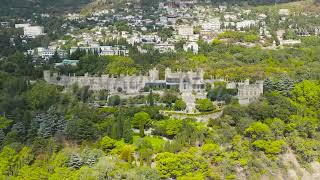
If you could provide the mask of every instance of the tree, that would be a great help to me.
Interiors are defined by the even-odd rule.
[[[213,157],[221,153],[221,149],[220,149],[219,145],[212,143],[207,144],[203,145],[201,149],[204,156],[208,158]]]
[[[78,89],[77,90],[75,93],[78,99],[79,100],[83,102],[88,102],[88,101],[93,93],[90,89],[90,87],[89,86],[86,86],[82,87]]]
[[[74,118],[70,120],[69,119],[66,129],[66,133],[67,137],[78,142],[80,142],[84,140],[91,140],[95,138],[97,130],[93,122],[87,119],[82,119]]]
[[[111,137],[106,136],[102,138],[99,143],[99,147],[104,151],[107,152],[114,148],[115,146],[116,140],[109,138]]]
[[[83,164],[82,158],[81,158],[79,154],[71,154],[69,158],[68,166],[74,169],[80,169]]]
[[[22,148],[17,155],[15,161],[15,169],[14,167],[15,171],[14,174],[15,174],[19,173],[17,171],[21,168],[26,165],[28,165],[34,160],[34,156],[31,148],[26,146]]]
[[[235,89],[228,89],[224,86],[218,85],[218,86],[208,92],[207,95],[208,99],[210,99],[212,101],[223,101],[227,102],[227,103],[231,101],[231,98],[237,94],[237,90]]]
[[[286,30],[283,36],[285,40],[286,38],[286,40],[293,39],[297,39],[298,36],[297,35],[293,29],[286,29]]]
[[[131,124],[129,119],[126,119],[124,122],[123,133],[122,137],[123,137],[125,142],[128,143],[132,143],[133,139],[132,134],[133,132],[132,131]]]
[[[13,121],[6,118],[7,117],[1,116],[0,117],[0,129],[7,129]]]
[[[196,104],[196,108],[201,112],[209,112],[214,110],[215,108],[215,107],[212,102],[208,99],[198,99],[196,102],[197,106]]]
[[[276,138],[280,138],[284,136],[284,132],[285,132],[286,125],[282,120],[278,118],[273,118],[275,119],[268,119],[265,121],[268,125],[274,134]]]
[[[134,146],[132,145],[125,145],[121,150],[120,154],[120,158],[125,161],[131,163],[134,159],[133,152],[134,154]]]
[[[283,145],[285,144],[284,140],[274,140],[276,141],[271,140],[265,141],[267,140],[257,140],[252,143],[252,144],[255,148],[263,151],[268,154],[272,154],[275,155],[281,153],[283,149]]]
[[[2,146],[2,144],[5,138],[5,134],[3,130],[1,128],[0,130],[0,146]]]
[[[53,136],[57,133],[64,133],[65,129],[67,125],[67,122],[62,115],[63,114],[58,113],[55,106],[51,106],[45,114],[40,114],[33,119],[34,125],[34,127],[35,129],[36,127],[38,136],[42,137],[43,138],[48,138]]]
[[[265,124],[261,122],[254,122],[245,130],[244,134],[247,136],[251,137],[253,139],[270,139],[272,135],[272,132],[268,126],[268,125]]]
[[[120,105],[121,101],[120,96],[116,95],[109,97],[108,100],[108,105],[111,106],[116,106]]]
[[[175,111],[182,111],[186,109],[186,103],[182,100],[180,99],[176,101],[174,107],[173,107]]]
[[[267,78],[264,82],[264,92],[272,91],[274,87],[273,86],[273,81],[271,79]]]
[[[238,105],[229,105],[225,107],[223,111],[223,117],[224,117],[228,116],[232,118],[232,122],[228,122],[229,124],[233,126],[238,125],[239,121],[243,118],[248,118],[247,115],[248,117],[246,110],[246,108],[242,106]]]
[[[99,97],[98,95],[99,99],[99,100],[103,101],[108,99],[109,93],[109,91],[104,89],[99,91]]]
[[[150,125],[151,121],[151,118],[149,114],[145,112],[141,111],[143,112],[136,113],[133,118],[131,124],[132,122],[133,127],[138,128],[139,128],[140,132],[140,136],[143,137],[144,135],[144,130],[146,126]]]
[[[40,109],[44,110],[47,109],[58,101],[59,96],[59,92],[57,88],[55,86],[48,84],[47,83],[43,81],[38,81],[27,93],[27,99],[30,104],[32,108],[36,109]]]
[[[154,97],[153,92],[151,89],[150,92],[147,98],[147,100],[150,106],[154,106],[155,101],[154,103]]]
[[[137,70],[135,66],[134,61],[130,58],[117,56],[113,56],[115,57],[112,57],[111,63],[107,65],[107,70],[106,70],[108,74],[112,74],[116,75],[125,74],[133,75],[133,74],[137,73]]]
[[[175,92],[171,91],[165,91],[163,97],[161,98],[163,103],[165,103],[167,107],[171,107],[173,103],[175,103],[178,98]]]
[[[140,177],[137,179],[145,179],[160,180],[160,177],[157,171],[156,170],[149,167],[147,167],[143,166],[145,167],[140,167],[135,171],[137,171],[137,175]]]
[[[167,152],[163,152],[165,153],[159,153],[156,157],[157,167],[156,167],[162,179],[163,178],[167,178],[181,176],[182,174],[181,170],[179,169],[182,165],[181,166],[181,161],[175,154]]]
[[[49,118],[48,116],[44,115],[44,116],[41,120],[38,131],[38,135],[41,137],[46,138],[50,137],[53,134],[54,130],[54,121]]]
[[[2,150],[0,154],[0,174],[8,177],[11,176],[12,176],[13,172],[12,172],[15,160],[16,152],[16,151],[8,146],[5,146]]]
[[[153,152],[152,145],[147,139],[143,138],[139,138],[137,141],[136,145],[139,153],[139,156],[140,166],[143,166],[144,162],[145,160],[149,166],[150,164],[151,166],[152,156]]]
[[[277,91],[281,93],[281,94],[285,96],[289,96],[290,95],[290,91],[292,91],[294,87],[294,81],[287,77],[283,76],[281,78],[277,80],[273,80],[267,79],[264,81],[264,91],[266,92]]]
[[[320,86],[319,84],[312,81],[306,80],[296,85],[292,92],[292,99],[296,102],[300,104],[305,105],[310,108],[315,109],[319,109],[320,107]]]
[[[190,147],[189,152],[183,153],[179,153],[177,154],[165,152],[163,153],[159,153],[155,158],[157,165],[156,167],[162,179],[170,178],[179,179],[178,177],[187,176],[195,177],[195,176],[200,174],[201,175],[205,174],[208,170],[208,164],[206,160],[202,157],[197,155],[196,153],[197,153],[195,149],[191,148]]]
[[[170,138],[172,138],[178,134],[181,130],[183,126],[183,120],[169,119],[166,120],[158,121],[153,124],[154,131],[152,132],[155,134],[163,136]]]
[[[57,49],[54,54],[50,60],[50,62],[53,62],[49,64],[60,63],[61,61],[60,56],[59,55],[57,51]]]

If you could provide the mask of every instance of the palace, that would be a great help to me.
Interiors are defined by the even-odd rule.
[[[60,76],[56,73],[51,75],[50,71],[44,71],[44,79],[49,83],[61,86],[68,87],[72,86],[74,84],[78,84],[80,87],[87,86],[92,90],[96,91],[103,90],[103,89],[108,90],[112,93],[121,92],[130,94],[134,94],[138,93],[146,87],[165,89],[177,89],[181,92],[205,92],[205,84],[203,78],[203,71],[201,70],[184,72],[180,71],[173,73],[169,67],[165,71],[165,79],[160,81],[159,76],[159,71],[155,68],[150,70],[148,75],[136,75],[132,76],[126,75],[121,75],[117,77],[108,75],[103,75],[100,77],[95,76],[91,76],[87,73],[83,76],[68,76],[64,75]]]
[[[243,105],[249,104],[249,103],[254,101],[260,97],[263,93],[263,81],[257,81],[256,83],[252,84],[250,84],[249,79],[247,79],[243,82],[231,82],[227,83],[226,88],[229,89],[237,89],[238,91],[238,93],[236,97],[238,98],[240,104]]]
[[[204,80],[203,75],[203,70],[199,69],[196,71],[190,71],[184,72],[180,70],[176,72],[172,72],[170,68],[165,68],[165,77],[162,81],[159,77],[159,71],[155,68],[150,70],[146,76],[141,74],[132,76],[128,75],[113,76],[113,75],[91,76],[87,73],[83,76],[70,76],[63,75],[59,76],[57,72],[51,75],[50,71],[44,71],[44,80],[51,84],[62,86],[66,88],[70,87],[75,84],[81,87],[87,86],[91,90],[96,91],[103,90],[107,90],[112,93],[138,94],[146,88],[150,88],[158,90],[172,89],[179,90],[183,94],[187,94],[198,93],[204,95],[206,94],[205,85],[207,83],[214,82],[217,80]],[[244,105],[256,100],[258,98],[263,94],[263,81],[258,81],[254,84],[250,84],[248,79],[243,82],[229,82],[225,85],[227,89],[237,89],[238,93],[237,97],[240,104]]]

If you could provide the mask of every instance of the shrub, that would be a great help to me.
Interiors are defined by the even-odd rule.
[[[199,99],[195,102],[197,103],[196,108],[201,112],[207,112],[215,110],[215,107],[212,102],[208,99]]]

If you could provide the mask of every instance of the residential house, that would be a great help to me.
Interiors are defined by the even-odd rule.
[[[183,47],[184,51],[191,51],[195,54],[198,54],[199,50],[199,47],[197,43],[195,42],[187,42]]]

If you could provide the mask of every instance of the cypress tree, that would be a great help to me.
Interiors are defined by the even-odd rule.
[[[129,119],[126,119],[124,122],[123,134],[122,137],[123,137],[125,142],[128,143],[132,143],[133,141],[132,135],[132,131],[131,124]]]

